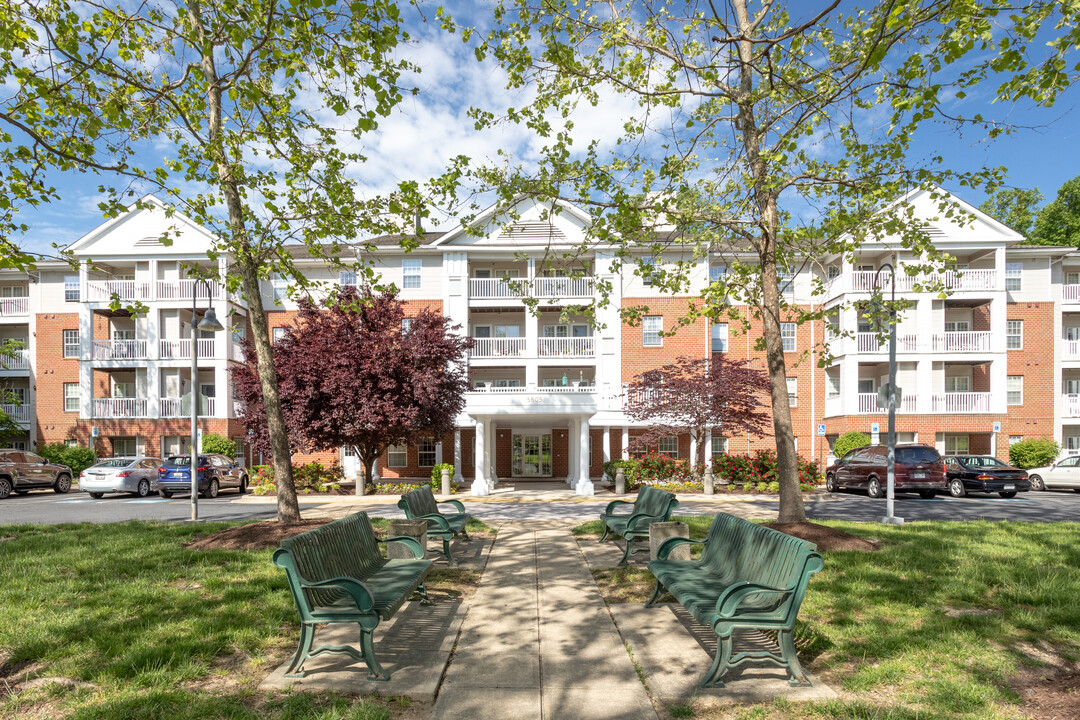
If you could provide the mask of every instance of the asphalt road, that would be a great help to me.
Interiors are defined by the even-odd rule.
[[[166,499],[154,496],[142,499],[117,495],[95,500],[76,490],[63,496],[47,491],[35,491],[23,496],[12,496],[0,502],[0,524],[92,522],[104,523],[131,520],[187,521],[190,516],[190,499],[184,495]],[[1080,494],[1069,492],[1029,492],[1010,500],[993,496],[971,496],[961,499],[946,497],[924,500],[915,496],[898,495],[894,513],[909,522],[920,520],[961,520],[1080,521]],[[595,518],[614,496],[604,494],[590,501],[567,500],[501,501],[469,502],[469,495],[460,497],[474,516],[484,520],[581,520]],[[807,514],[813,519],[830,519],[874,521],[884,515],[886,502],[853,493],[831,495],[820,494],[807,497]],[[277,513],[274,505],[241,500],[239,496],[227,492],[215,499],[198,499],[199,515],[202,520],[255,520],[273,518]],[[701,495],[685,499],[676,512],[680,514],[712,514],[721,509],[760,518],[776,512],[779,502],[770,498],[754,498],[733,502],[731,496],[716,496],[710,500]],[[401,517],[402,513],[391,503],[349,504],[349,508],[364,509],[374,516]],[[316,509],[326,501],[301,501],[301,511]]]

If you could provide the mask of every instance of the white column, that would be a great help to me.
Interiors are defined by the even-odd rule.
[[[691,431],[690,438],[690,466],[693,467],[696,462],[698,441],[696,435]]]
[[[487,458],[486,441],[486,421],[477,420],[475,427],[476,439],[476,446],[474,455],[475,469],[475,474],[471,493],[475,496],[486,496],[490,494],[490,490],[487,479],[486,462]]]
[[[577,495],[594,495],[594,486],[590,477],[590,468],[588,458],[588,450],[590,433],[588,418],[577,419],[578,427],[578,466],[579,470],[577,483],[575,489]]]
[[[462,456],[461,433],[460,428],[455,428],[454,433],[454,462],[453,481],[459,483],[463,482],[462,469]]]
[[[372,483],[378,482],[380,478],[378,467],[378,461],[377,459],[372,462],[372,475],[371,477]]]
[[[567,464],[568,468],[567,483],[573,486],[576,478],[576,468],[575,463],[577,458],[577,454],[575,450],[575,444],[577,440],[577,419],[570,419],[568,423],[567,442]]]
[[[494,489],[499,480],[497,473],[497,467],[496,463],[497,455],[497,430],[494,420],[488,420],[485,434],[488,439],[487,446],[487,452],[488,484],[490,489]]]
[[[611,460],[610,453],[611,427],[606,425],[603,428],[602,451],[602,461],[606,464]],[[613,478],[608,478],[609,480],[613,480]]]
[[[705,438],[704,461],[706,467],[712,467],[712,431],[710,427],[705,430]]]
[[[538,344],[540,329],[539,316],[528,308],[525,308],[525,318],[524,329],[526,346],[525,353],[527,359],[525,367],[525,376],[526,386],[530,391],[539,385],[538,374]]]
[[[621,459],[625,460],[629,459],[629,453],[628,449],[629,439],[629,427],[622,427]]]

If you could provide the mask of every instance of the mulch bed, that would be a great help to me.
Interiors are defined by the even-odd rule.
[[[331,518],[315,518],[313,519],[303,519],[295,523],[283,523],[273,520],[238,526],[224,530],[185,544],[184,548],[197,550],[220,549],[256,550],[277,548],[282,540],[321,526],[331,522]]]
[[[879,546],[879,542],[866,540],[837,529],[814,523],[806,522],[788,523],[770,522],[763,525],[778,531],[816,544],[819,550],[827,551],[840,550],[876,551]]]

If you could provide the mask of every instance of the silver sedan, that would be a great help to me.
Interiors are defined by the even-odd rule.
[[[136,458],[112,458],[102,460],[82,472],[79,478],[79,489],[94,498],[101,498],[106,492],[117,492],[132,493],[140,497],[145,497],[157,491],[158,479],[158,468],[161,464],[161,459],[146,457]]]

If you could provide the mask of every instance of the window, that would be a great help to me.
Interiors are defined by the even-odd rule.
[[[638,272],[642,278],[642,284],[647,287],[651,287],[653,284],[653,273],[655,270],[655,260],[651,258],[646,258],[641,260]]]
[[[1023,348],[1023,320],[1007,320],[1007,350],[1018,350]]]
[[[786,380],[789,404],[789,406],[794,407],[797,405],[797,377],[787,377]]]
[[[963,435],[945,435],[945,455],[965,455],[969,453],[969,436],[965,434]]]
[[[658,442],[658,453],[673,457],[676,457],[678,452],[678,438],[675,436],[666,437],[660,438]]]
[[[1024,439],[1022,435],[1009,435],[1008,441],[1009,447],[1020,442]]]
[[[1080,284],[1080,272],[1065,272],[1065,284],[1073,285]]]
[[[1012,292],[1016,292],[1021,290],[1022,286],[1022,273],[1023,263],[1006,263],[1005,280],[1006,285],[1005,290]]]
[[[65,440],[65,446],[68,447],[77,447],[78,445],[78,441],[74,439],[69,439]]]
[[[796,349],[796,323],[781,323],[781,334],[783,349],[784,352],[794,352]]]
[[[970,392],[971,378],[967,376],[947,376],[945,379],[945,386],[946,393],[963,393]]]
[[[403,444],[399,445],[392,445],[387,448],[387,461],[388,467],[394,468],[407,466],[407,446]]]
[[[64,277],[65,302],[78,302],[80,299],[80,283],[78,275],[68,275]]]
[[[339,285],[343,287],[349,286],[352,287],[357,287],[357,276],[355,271],[347,270],[341,270],[339,273]]]
[[[1023,404],[1023,376],[1008,376],[1006,388],[1007,390],[1007,405],[1019,405]]]
[[[718,455],[727,453],[728,449],[728,438],[720,436],[713,436],[711,439],[711,448],[712,456],[714,457]]]
[[[63,330],[63,358],[75,358],[79,356],[79,345],[80,343],[78,330]]]
[[[64,383],[64,410],[70,412],[79,412],[80,397],[79,383]]]
[[[421,439],[418,443],[418,467],[433,467],[436,463],[436,442],[432,439]]]
[[[712,326],[712,352],[728,352],[728,323],[714,323]]]
[[[835,279],[840,276],[841,271],[839,266],[835,265],[829,265],[827,268],[827,279],[830,281]]]
[[[403,289],[419,289],[421,286],[421,267],[422,261],[418,259],[406,259],[402,261],[403,277]]]
[[[277,344],[284,336],[286,328],[282,327],[276,327],[272,329],[272,343]]]
[[[280,304],[284,302],[287,297],[288,285],[288,279],[279,273],[275,273],[272,277],[273,297],[276,302]]]
[[[720,266],[710,266],[709,271],[709,275],[710,283],[721,282],[726,281],[727,267],[722,265]]]
[[[662,346],[662,338],[661,334],[663,327],[662,320],[662,316],[644,316],[642,325],[643,331],[643,346]]]
[[[778,287],[780,292],[784,294],[791,295],[794,293],[795,285],[795,272],[790,270],[782,270],[778,268],[777,274],[778,276]]]
[[[411,329],[412,318],[403,318],[401,321],[401,332],[403,336]]]
[[[114,457],[133,457],[137,455],[136,438],[131,436],[125,437],[115,437],[111,438]]]

